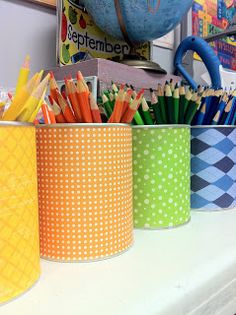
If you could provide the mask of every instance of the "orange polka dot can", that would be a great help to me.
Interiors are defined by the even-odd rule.
[[[132,189],[132,138],[130,126],[123,124],[59,124],[55,125],[37,125],[37,156],[38,178],[39,209],[40,227],[40,251],[43,258],[59,261],[87,261],[103,259],[126,251],[133,243]]]

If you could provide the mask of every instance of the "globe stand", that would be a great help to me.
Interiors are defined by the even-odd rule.
[[[129,45],[131,47],[131,51],[129,55],[124,55],[124,56],[123,60],[119,60],[120,63],[135,67],[137,68],[162,74],[168,74],[165,70],[160,67],[160,65],[150,60],[147,60],[143,57],[138,54],[135,49],[136,44],[132,42],[129,37],[128,34],[124,21],[121,9],[119,0],[114,0],[115,7],[118,20],[121,31],[125,40]]]
[[[146,60],[146,59],[140,56],[134,55],[124,55],[124,58],[121,60],[119,62],[126,65],[132,66],[136,68],[141,69],[148,71],[150,71],[161,74],[167,74],[166,70],[163,69],[159,64],[154,62],[150,60]]]

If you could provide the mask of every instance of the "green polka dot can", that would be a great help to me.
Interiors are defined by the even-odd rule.
[[[187,223],[190,219],[190,127],[183,125],[172,125],[160,126],[157,125],[153,126],[133,126],[133,166],[134,222],[135,228],[146,228],[153,229],[170,228]]]

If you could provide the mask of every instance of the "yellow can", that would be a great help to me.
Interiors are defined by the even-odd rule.
[[[37,196],[36,150],[35,135],[35,129],[33,124],[12,122],[0,122],[0,303],[4,303],[28,290],[36,281],[39,277],[40,273],[39,248],[38,209]]]

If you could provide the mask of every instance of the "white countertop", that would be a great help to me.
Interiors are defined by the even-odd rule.
[[[215,315],[233,315],[236,311],[236,209],[226,211],[210,213],[192,212],[192,219],[189,224],[175,229],[157,231],[135,230],[135,244],[130,250],[123,254],[114,258],[98,262],[88,263],[55,263],[42,260],[42,274],[38,283],[28,292],[20,297],[0,307],[0,315]]]

